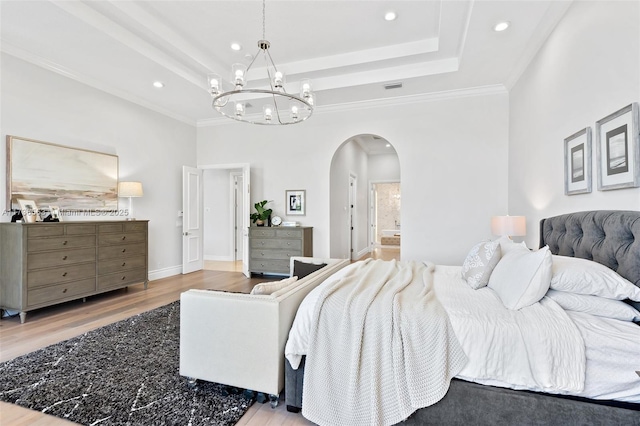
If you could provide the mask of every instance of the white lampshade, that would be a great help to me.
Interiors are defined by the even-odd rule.
[[[118,185],[118,197],[143,197],[143,190],[141,182],[131,182],[121,181]]]
[[[492,234],[502,236],[526,236],[526,220],[525,216],[494,216],[491,220],[491,228]]]

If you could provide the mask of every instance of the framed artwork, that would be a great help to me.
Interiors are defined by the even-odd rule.
[[[602,191],[640,186],[640,144],[638,108],[638,103],[633,103],[596,122],[596,143],[598,175],[598,190]]]
[[[60,209],[59,206],[49,206],[50,210],[51,219],[61,221]]]
[[[35,201],[31,200],[23,199],[19,199],[18,201],[25,223],[33,223],[39,220],[38,209]]]
[[[73,148],[55,144],[13,136],[7,136],[7,208],[11,209],[18,199],[32,200],[41,205],[55,205],[66,210],[85,211],[116,211],[118,207],[118,157],[114,155],[82,149]]]
[[[591,127],[588,127],[575,133],[564,140],[564,185],[565,195],[572,195],[586,193],[592,192],[592,175],[591,171],[592,163],[591,149],[592,141]]]
[[[306,203],[305,190],[286,190],[285,198],[286,210],[286,215],[306,215]]]

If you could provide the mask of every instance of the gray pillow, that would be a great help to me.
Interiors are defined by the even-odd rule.
[[[298,277],[299,280],[314,272],[326,266],[326,263],[316,264],[300,262],[301,261],[294,260],[293,275]]]
[[[463,263],[462,270],[462,276],[473,289],[478,289],[487,286],[491,274],[501,257],[501,250],[499,240],[482,242],[475,245],[470,251]]]

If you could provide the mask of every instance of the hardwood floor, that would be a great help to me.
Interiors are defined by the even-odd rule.
[[[19,317],[1,318],[0,323],[0,363],[44,347],[82,334],[89,331],[178,300],[182,292],[192,288],[225,290],[249,293],[253,286],[260,282],[276,280],[280,278],[247,278],[239,272],[212,271],[204,270],[185,275],[180,275],[150,282],[147,291],[141,284],[88,298],[85,303],[80,300],[29,312],[24,324],[20,323]],[[275,409],[271,409],[270,405],[255,403],[237,424],[244,426],[280,425],[313,425],[300,415],[287,412],[283,403]],[[23,408],[16,405],[0,402],[0,426],[47,425],[59,426],[73,424],[68,421]]]
[[[204,270],[185,275],[180,275],[150,282],[147,291],[141,284],[88,298],[85,302],[79,300],[28,312],[24,325],[20,323],[19,317],[1,318],[0,323],[0,363],[44,347],[82,334],[86,332],[170,303],[179,299],[182,292],[192,288],[224,290],[249,293],[256,283],[277,280],[279,277],[247,278],[239,272]],[[283,402],[275,409],[271,409],[269,404],[261,404],[255,403],[242,418],[238,426],[285,425],[289,426],[306,425],[314,425],[300,415],[287,412]],[[50,416],[11,404],[0,402],[0,426],[47,425],[60,426],[74,424],[59,418]],[[399,259],[400,249],[390,248],[378,248],[361,259],[371,257],[377,259]]]

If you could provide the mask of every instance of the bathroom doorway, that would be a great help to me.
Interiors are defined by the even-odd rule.
[[[399,249],[401,238],[401,201],[400,182],[371,182],[371,194],[370,198],[371,208],[371,241],[374,247],[395,248]]]

